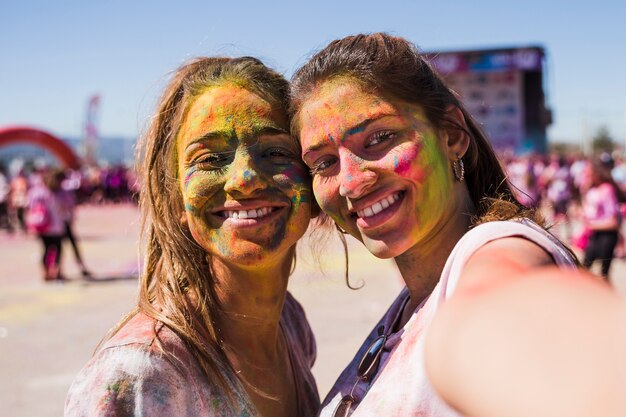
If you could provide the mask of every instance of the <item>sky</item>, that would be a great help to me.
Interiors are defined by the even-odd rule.
[[[145,129],[170,72],[192,57],[211,55],[254,55],[289,77],[312,54],[334,39],[356,33],[384,31],[407,38],[424,51],[542,45],[547,51],[547,101],[553,112],[554,121],[548,132],[549,141],[579,143],[605,125],[616,142],[626,143],[626,1],[571,1],[530,0],[510,2],[433,0],[429,1],[371,0],[259,1],[197,1],[125,0],[37,1],[2,1],[0,9],[0,127],[25,124],[40,128],[62,137],[82,137],[87,102],[94,93],[101,96],[97,124],[101,137],[135,137]]]

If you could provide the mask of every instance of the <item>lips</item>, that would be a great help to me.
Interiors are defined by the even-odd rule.
[[[380,213],[385,210],[391,206],[400,199],[401,192],[396,192],[377,201],[369,206],[357,211],[356,213],[359,218],[369,218],[374,216]]]

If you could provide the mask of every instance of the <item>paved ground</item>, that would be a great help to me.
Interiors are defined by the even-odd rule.
[[[40,249],[38,242],[28,236],[9,236],[0,233],[0,409],[3,416],[62,416],[64,396],[73,377],[88,359],[102,336],[134,303],[138,265],[137,239],[139,228],[137,210],[132,206],[83,207],[79,208],[77,229],[87,263],[96,274],[95,281],[81,281],[69,247],[65,248],[64,267],[70,281],[64,285],[44,284],[40,279],[39,263]],[[324,260],[321,267],[313,261],[307,242],[302,245],[297,268],[289,288],[305,307],[318,342],[318,360],[314,370],[321,394],[325,393],[365,336],[401,287],[400,278],[391,261],[381,261],[371,256],[356,243],[350,243],[350,264],[352,281],[356,285],[361,278],[366,285],[356,292],[346,288],[343,279],[343,251],[334,238],[319,251]],[[615,264],[612,278],[618,289],[626,291],[626,262],[620,261]]]

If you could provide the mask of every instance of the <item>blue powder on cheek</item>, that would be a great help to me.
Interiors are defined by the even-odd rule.
[[[394,155],[394,169],[398,167],[399,164],[399,160],[397,155]]]
[[[244,181],[250,181],[252,178],[252,173],[247,169],[246,169],[243,174],[243,177]]]

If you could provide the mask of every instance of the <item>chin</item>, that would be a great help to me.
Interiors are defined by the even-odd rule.
[[[370,253],[371,253],[378,258],[383,259],[387,259],[394,258],[402,254],[405,251],[388,245],[382,241],[378,241],[374,240],[364,239],[363,243]]]

